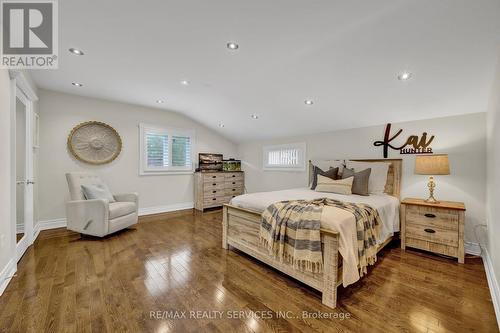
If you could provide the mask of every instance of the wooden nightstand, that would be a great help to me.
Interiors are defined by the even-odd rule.
[[[416,248],[457,258],[459,263],[464,263],[464,229],[465,207],[464,203],[459,202],[441,201],[438,203],[428,203],[421,199],[406,198],[401,203],[401,247],[403,250],[407,247]]]

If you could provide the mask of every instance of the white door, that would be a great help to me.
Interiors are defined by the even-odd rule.
[[[33,235],[33,217],[34,197],[33,186],[34,182],[33,175],[33,117],[32,104],[20,90],[16,88],[15,121],[15,151],[16,199],[16,204],[15,219],[16,225],[15,229],[16,235],[16,248],[17,260],[19,261],[32,241]]]

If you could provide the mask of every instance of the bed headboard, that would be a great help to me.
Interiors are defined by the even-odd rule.
[[[402,168],[402,159],[351,159],[352,161],[369,162],[381,162],[388,163],[389,165],[387,181],[385,187],[385,193],[391,195],[400,199],[401,186]],[[312,162],[313,161],[309,160],[309,179],[313,178],[312,177]]]

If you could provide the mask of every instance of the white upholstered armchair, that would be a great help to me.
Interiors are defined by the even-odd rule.
[[[66,174],[71,200],[66,203],[67,228],[80,233],[95,236],[102,237],[133,225],[138,222],[138,197],[137,193],[115,194],[113,196],[115,202],[111,202],[107,199],[94,199],[86,200],[81,186],[100,186],[104,184],[99,177],[91,174],[74,172]]]

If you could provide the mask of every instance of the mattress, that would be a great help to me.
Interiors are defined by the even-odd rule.
[[[253,193],[241,195],[236,197],[231,200],[230,204],[234,206],[251,210],[258,212],[262,212],[270,205],[276,202],[288,200],[311,200],[325,197],[341,201],[367,204],[376,209],[380,216],[382,223],[381,231],[377,242],[380,244],[399,231],[399,199],[387,194],[370,194],[369,196],[351,195],[346,195],[331,193],[317,192],[308,188],[295,188],[285,190]],[[322,228],[331,229],[326,223],[322,222]]]

